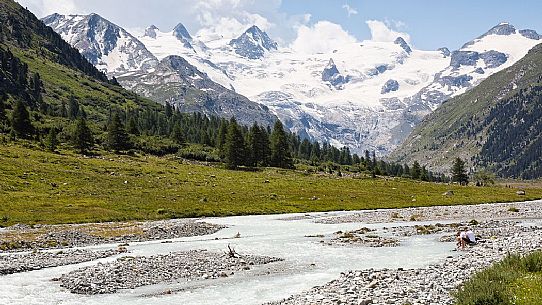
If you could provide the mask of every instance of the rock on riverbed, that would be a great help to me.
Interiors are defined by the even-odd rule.
[[[392,237],[385,237],[370,233],[376,230],[374,230],[364,227],[356,230],[342,232],[342,231],[335,232],[329,236],[322,235],[310,236],[307,237],[318,237],[322,238],[319,242],[325,245],[336,246],[351,246],[374,247],[395,247],[400,245],[399,239]]]
[[[85,262],[107,257],[118,254],[120,253],[116,250],[95,251],[85,250],[66,250],[68,251],[48,252],[40,252],[24,254],[18,254],[0,255],[0,275],[4,275],[41,269]]]
[[[120,289],[128,289],[165,282],[183,280],[187,281],[194,280],[204,280],[230,276],[234,273],[251,269],[251,266],[260,265],[281,261],[283,259],[261,256],[252,256],[230,257],[222,253],[215,253],[202,250],[187,251],[171,253],[166,255],[127,257],[119,258],[114,262],[82,268],[63,275],[61,279],[61,286],[74,293],[81,294],[104,294],[113,293]]]

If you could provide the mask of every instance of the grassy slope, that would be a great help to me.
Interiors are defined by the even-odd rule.
[[[536,82],[541,73],[540,66],[542,62],[542,45],[538,45],[531,50],[529,54],[512,66],[489,77],[474,88],[461,95],[451,99],[443,104],[434,112],[426,117],[421,124],[415,128],[403,145],[392,153],[391,158],[403,162],[412,163],[415,159],[429,165],[433,168],[441,171],[451,164],[451,160],[458,156],[468,160],[474,155],[480,152],[481,146],[476,144],[480,136],[485,137],[486,130],[482,130],[476,137],[468,137],[463,127],[471,122],[477,127],[489,113],[490,108],[503,98],[512,95]]]
[[[0,147],[0,225],[6,226],[16,223],[62,223],[205,216],[214,216],[343,210],[477,203],[534,199],[542,197],[542,189],[527,190],[527,196],[518,197],[513,189],[496,187],[490,188],[463,187],[402,180],[340,178],[274,169],[267,169],[260,172],[229,171],[215,167],[185,164],[174,158],[111,156],[90,159],[68,153],[62,155],[49,153],[14,145]],[[450,188],[456,194],[450,198],[441,195]],[[310,200],[316,196],[319,200]]]
[[[17,50],[14,54],[20,59],[28,64],[29,71],[33,73],[39,73],[43,83],[45,91],[43,95],[45,101],[50,104],[58,106],[63,101],[67,104],[69,100],[70,96],[75,96],[82,106],[86,106],[85,110],[89,116],[93,121],[105,121],[108,115],[110,107],[118,107],[122,109],[135,109],[143,107],[148,107],[152,109],[158,109],[159,105],[151,101],[141,98],[134,94],[122,88],[103,83],[83,74],[83,73],[40,57],[31,49],[29,50]]]
[[[494,304],[505,305],[539,305],[542,298],[542,252],[538,251],[523,256],[519,255],[510,255],[503,260],[484,270],[477,273],[465,283],[460,288],[454,295],[456,305]]]

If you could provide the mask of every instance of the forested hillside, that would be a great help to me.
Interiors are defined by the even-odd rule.
[[[540,160],[542,156],[541,145],[542,122],[540,117],[542,104],[541,94],[542,66],[542,45],[537,45],[524,58],[509,68],[490,77],[476,87],[462,95],[447,101],[417,127],[404,144],[391,155],[392,160],[411,162],[417,160],[434,170],[445,171],[456,157],[465,158],[472,172],[486,168],[503,177],[509,177],[530,179],[542,176]]]

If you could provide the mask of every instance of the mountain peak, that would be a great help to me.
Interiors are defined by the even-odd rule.
[[[323,70],[321,79],[325,82],[328,82],[337,89],[342,89],[344,84],[346,84],[350,79],[349,75],[346,77],[340,74],[340,73],[332,58],[330,58],[327,65]]]
[[[400,46],[406,53],[410,54],[412,51],[412,50],[408,44],[403,38],[399,36],[399,38],[398,36],[394,42],[394,43]]]
[[[507,22],[502,22],[497,25],[493,27],[487,32],[482,36],[482,37],[490,35],[501,35],[506,36],[517,33],[516,32],[516,30],[514,26]]]
[[[276,50],[278,47],[277,43],[271,39],[268,35],[255,25],[254,25],[249,28],[239,37],[230,41],[229,45],[233,47],[236,53],[241,56],[251,59],[258,59],[264,56],[266,51]]]
[[[180,40],[185,39],[189,41],[193,39],[192,38],[185,26],[181,23],[179,23],[173,30],[173,35],[179,39]]]
[[[153,38],[156,38],[157,34],[156,33],[157,30],[160,30],[155,25],[151,25],[145,29],[145,34],[143,35],[149,37]]]
[[[136,38],[122,28],[97,14],[93,13],[88,15],[66,15],[53,14],[41,20],[58,33],[68,42],[73,46],[77,48],[86,59],[100,70],[106,72],[111,76],[121,74],[128,71],[145,70],[149,69],[158,63],[155,56],[147,50],[145,46]],[[118,58],[117,51],[126,54],[121,61]]]

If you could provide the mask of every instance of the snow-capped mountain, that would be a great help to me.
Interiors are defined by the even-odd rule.
[[[210,115],[216,115],[227,118],[234,116],[243,124],[250,125],[255,121],[265,126],[271,126],[277,119],[266,106],[253,102],[231,90],[228,76],[217,66],[197,56],[187,57],[215,79],[227,84],[227,88],[212,80],[207,73],[203,73],[197,68],[183,58],[171,54],[190,54],[197,55],[197,51],[206,49],[205,45],[192,39],[184,25],[178,24],[170,33],[163,33],[155,26],[151,26],[146,29],[142,39],[156,54],[151,53],[141,41],[120,27],[95,14],[86,16],[54,14],[43,19],[44,23],[50,26],[75,47],[93,64],[107,72],[108,76],[115,76],[121,85],[162,104],[167,102],[186,112],[200,112]],[[156,49],[163,43],[169,48],[170,54],[161,53]]]
[[[138,71],[150,69],[158,63],[157,58],[150,52],[146,48],[139,40],[120,27],[112,23],[96,14],[84,15],[67,15],[53,14],[42,19],[45,24],[51,27],[62,36],[62,38],[80,51],[83,56],[99,69],[111,76],[115,76],[130,71]]]
[[[266,33],[262,31],[256,26],[253,26],[248,29],[239,37],[230,41],[228,45],[232,46],[236,54],[249,59],[258,59],[263,58],[267,51],[277,50],[278,44],[269,38],[269,37]]]
[[[461,49],[454,51],[450,53],[450,65],[444,70],[437,74],[433,83],[422,90],[412,98],[434,110],[439,105],[450,97],[458,95],[475,86],[490,75],[511,66],[520,59],[524,57],[531,48],[540,43],[541,36],[532,30],[516,30],[511,24],[503,22],[491,29],[481,36],[463,45]]]
[[[340,45],[328,52],[312,54],[301,53],[290,47],[281,47],[256,26],[252,26],[236,38],[217,36],[193,36],[181,25],[168,32],[163,32],[152,26],[137,37],[153,55],[162,60],[171,55],[178,55],[215,82],[267,107],[279,117],[288,128],[304,137],[328,142],[339,147],[347,144],[353,152],[360,152],[366,149],[374,150],[381,155],[387,154],[403,141],[417,123],[448,98],[464,92],[492,74],[510,66],[525,55],[532,47],[540,42],[541,36],[532,30],[517,30],[509,23],[502,23],[453,52],[444,47],[434,51],[419,50],[411,46],[404,38],[400,37],[391,42],[378,42],[370,40]],[[161,81],[159,76],[153,81]]]

